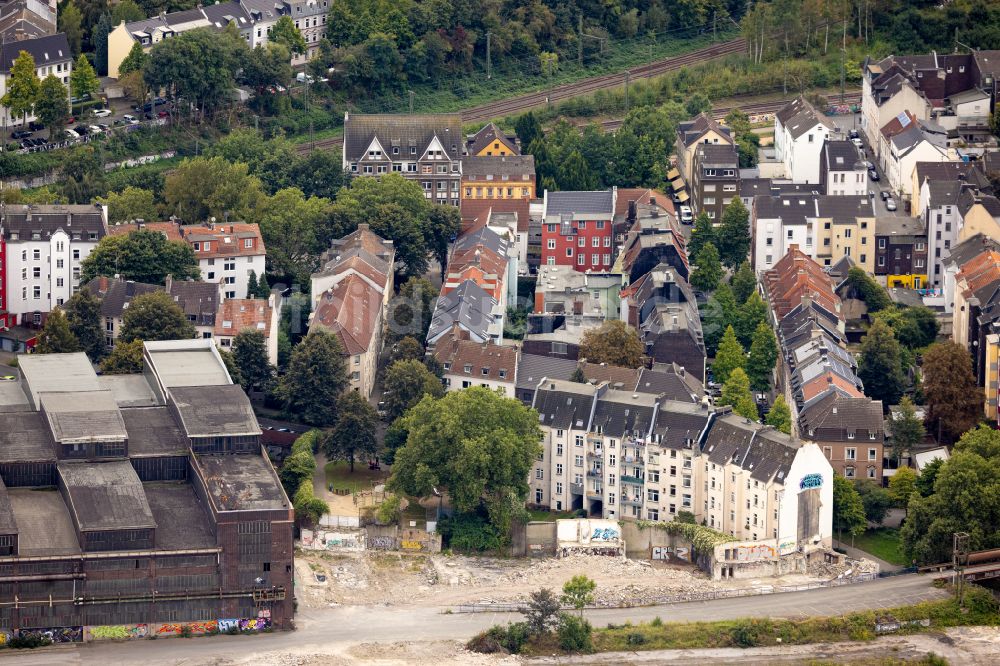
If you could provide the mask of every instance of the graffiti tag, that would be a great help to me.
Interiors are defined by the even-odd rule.
[[[596,528],[592,534],[592,540],[597,541],[618,541],[618,531],[612,528]]]
[[[396,545],[396,541],[394,537],[384,536],[373,536],[368,541],[368,546],[370,549],[389,550],[395,549]]]
[[[159,625],[155,632],[157,636],[164,636],[179,635],[184,632],[184,628],[187,627],[191,634],[203,634],[218,630],[218,624],[216,620],[209,620],[209,621],[182,623],[168,623]]]
[[[83,641],[83,626],[70,627],[36,628],[18,630],[19,636],[23,638],[28,637],[48,638],[54,643],[70,643]]]
[[[418,541],[410,540],[402,540],[400,543],[400,547],[404,550],[423,550],[423,543]]]
[[[822,475],[814,473],[812,474],[808,474],[803,477],[800,482],[800,490],[822,487],[823,480]]]
[[[792,541],[786,541],[779,544],[778,551],[780,555],[785,555],[794,552],[796,549],[796,542]]]
[[[733,551],[736,561],[743,562],[753,562],[774,559],[776,555],[775,549],[769,545],[761,544],[750,546],[739,546]]]
[[[652,547],[651,554],[651,559],[656,560],[662,560],[679,559],[685,561],[690,561],[689,549],[682,547],[675,548],[667,546],[661,546],[657,547]]]
[[[262,617],[256,618],[243,618],[219,619],[217,623],[219,631],[224,633],[233,631],[248,632],[258,632],[270,628],[271,624],[270,619]]]
[[[110,625],[92,626],[86,627],[85,632],[86,640],[127,640],[141,638],[145,638],[148,634],[148,628],[146,624],[136,624],[132,625]]]

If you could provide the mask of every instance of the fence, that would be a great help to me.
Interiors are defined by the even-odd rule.
[[[782,593],[804,591],[829,587],[836,587],[874,581],[879,577],[873,573],[854,577],[792,586],[767,586],[745,589],[724,589],[676,595],[634,597],[625,599],[614,605],[591,606],[587,608],[633,607],[650,606],[700,601],[710,601],[720,599],[757,596]],[[512,603],[500,604],[467,604],[454,607],[452,612],[465,613],[492,612],[521,612],[527,604]]]

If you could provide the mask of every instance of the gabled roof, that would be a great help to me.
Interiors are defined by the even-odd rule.
[[[846,441],[851,434],[859,442],[869,441],[883,441],[884,423],[881,401],[872,400],[866,397],[851,397],[832,389],[805,403],[799,410],[800,436],[806,439],[821,441]],[[870,439],[871,432],[876,435],[875,440]]]
[[[321,268],[312,277],[316,277],[349,272],[357,272],[371,279],[375,284],[384,285],[392,271],[395,254],[393,242],[382,238],[371,231],[368,224],[360,224],[357,229],[342,238],[333,240],[330,248],[321,256]]]
[[[496,187],[516,186],[535,181],[535,164],[533,155],[515,155],[513,156],[467,156],[463,158],[463,180],[484,180],[491,176]],[[519,196],[520,192],[515,190],[515,196]]]
[[[857,147],[849,140],[828,140],[824,144],[822,156],[827,168],[827,172],[842,171],[867,170],[865,162]]]
[[[235,336],[245,330],[256,331],[262,333],[266,339],[276,332],[271,331],[272,309],[268,304],[268,300],[256,299],[227,299],[221,303],[220,311],[216,317],[214,336]]]
[[[667,398],[661,399],[653,430],[653,435],[659,446],[674,450],[690,450],[697,451],[701,444],[705,431],[712,419],[714,413],[704,405],[683,401],[678,401]]]
[[[473,382],[485,380],[515,384],[518,352],[517,347],[475,342],[454,336],[446,336],[436,343],[433,354],[445,369],[446,374],[466,376]],[[468,373],[464,370],[468,366]]]
[[[474,134],[468,136],[466,141],[467,147],[467,151],[470,156],[476,156],[485,149],[492,143],[499,141],[510,151],[516,155],[520,155],[520,150],[515,137],[504,132],[492,122],[489,122]],[[467,170],[467,163],[463,159],[463,173]]]
[[[74,461],[57,463],[56,467],[60,480],[60,485],[64,490],[68,505],[79,532],[155,528],[156,524],[137,473],[128,461],[116,461],[88,463]]]
[[[644,437],[649,433],[656,415],[657,397],[647,394],[642,394],[612,389],[608,389],[599,395],[592,421],[591,430],[613,437],[626,437],[631,436]]]
[[[819,112],[804,97],[800,96],[787,104],[776,113],[775,117],[782,126],[787,129],[794,141],[819,125],[828,129],[833,129],[833,124],[825,115]]]
[[[467,233],[490,223],[491,214],[513,213],[517,218],[517,231],[523,233],[527,233],[530,222],[530,201],[522,198],[502,199],[468,199],[464,198],[459,201],[462,218],[462,232]]]
[[[522,353],[519,358],[516,376],[516,388],[521,389],[529,389],[534,390],[543,377],[551,379],[566,380],[570,379],[577,367],[576,360],[562,358]]]
[[[778,319],[782,319],[806,298],[822,306],[827,312],[835,313],[839,319],[840,307],[840,300],[834,291],[831,280],[819,264],[793,245],[785,255],[769,270],[762,276],[768,300]]]
[[[409,154],[409,147],[415,147],[417,159],[421,157],[433,140],[437,138],[448,157],[453,160],[461,159],[464,151],[465,139],[462,132],[461,115],[456,113],[448,114],[409,115],[405,114],[364,114],[346,113],[344,121],[344,154],[347,160],[357,160],[365,155],[373,139],[377,139],[385,151],[389,151],[393,146],[401,148],[407,159],[413,159]]]
[[[712,167],[738,169],[739,165],[739,160],[737,151],[735,146],[731,144],[699,144],[695,150],[695,155],[694,159],[700,168]]]
[[[456,325],[474,334],[480,339],[488,339],[489,329],[494,322],[491,313],[498,302],[472,280],[465,280],[455,289],[446,294],[441,295],[437,300],[427,336],[427,339],[431,344]]]
[[[945,258],[943,263],[947,266],[964,266],[966,263],[987,250],[1000,250],[1000,240],[994,239],[982,234],[977,234],[952,247],[949,255]]]
[[[884,138],[889,139],[907,129],[916,125],[916,118],[914,114],[908,111],[902,111],[895,117],[880,128],[880,132]]]
[[[380,317],[383,300],[382,293],[357,274],[350,274],[320,296],[310,324],[310,330],[314,327],[328,330],[336,334],[340,340],[344,353],[351,355],[362,354],[369,350],[374,341]]]
[[[593,385],[546,378],[537,387],[532,407],[538,412],[540,425],[552,428],[563,429],[589,430],[592,415],[599,389]]]
[[[0,219],[3,236],[8,242],[21,242],[35,240],[48,241],[55,232],[64,231],[72,241],[97,242],[107,234],[108,230],[104,220],[103,210],[100,205],[25,205],[18,204],[0,206]]]
[[[703,112],[690,121],[679,123],[677,130],[678,137],[685,147],[689,147],[695,143],[698,143],[706,133],[713,131],[732,142],[730,129],[723,126],[710,115],[707,113]]]
[[[73,58],[65,33],[58,34],[17,41],[4,42],[0,51],[0,65],[5,73],[9,73],[14,61],[19,56],[21,51],[26,51],[33,57],[37,68],[53,65],[57,63],[71,62]]]
[[[545,192],[545,209],[543,214],[545,218],[558,215],[571,215],[579,218],[588,219],[588,215],[600,216],[604,219],[612,219],[615,211],[614,191],[610,189],[598,191],[567,191]]]

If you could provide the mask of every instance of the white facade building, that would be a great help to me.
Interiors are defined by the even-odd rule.
[[[60,79],[67,88],[67,101],[69,97],[69,83],[72,70],[73,57],[64,33],[44,37],[4,43],[0,49],[0,97],[6,95],[12,64],[22,50],[30,53],[34,59],[36,67],[36,73],[40,80],[51,74]],[[5,106],[0,105],[1,119],[5,127],[15,126],[35,120],[33,115],[12,117]]]
[[[799,97],[776,113],[774,123],[774,145],[776,156],[785,166],[785,176],[793,182],[802,183],[820,183],[820,158],[826,139],[836,138],[836,129],[830,121],[803,98]]]

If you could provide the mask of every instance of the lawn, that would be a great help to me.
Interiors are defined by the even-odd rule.
[[[854,539],[853,546],[873,555],[885,561],[898,566],[908,566],[910,563],[903,552],[898,529],[882,527],[868,530]]]
[[[559,519],[566,519],[574,517],[574,512],[545,511],[545,510],[534,509],[528,511],[531,521],[546,522],[553,522]]]
[[[327,485],[333,484],[334,489],[342,489],[346,488],[353,492],[371,489],[373,485],[377,485],[384,482],[389,476],[388,470],[373,471],[368,469],[367,462],[356,463],[353,474],[349,470],[349,463],[341,461],[329,462],[325,465],[325,470]]]

